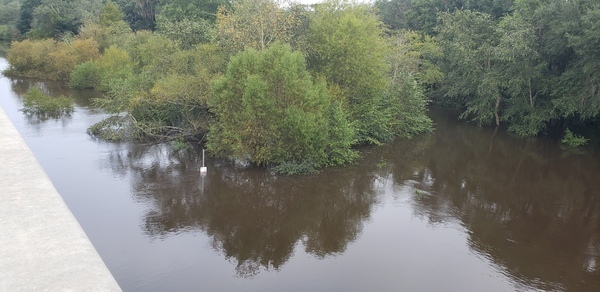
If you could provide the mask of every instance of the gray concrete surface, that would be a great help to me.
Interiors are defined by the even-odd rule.
[[[4,111],[0,107],[0,291],[122,291],[77,221],[70,211],[44,171]]]

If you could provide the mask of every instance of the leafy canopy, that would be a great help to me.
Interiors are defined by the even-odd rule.
[[[292,51],[289,46],[276,44],[263,51],[248,49],[233,57],[230,62],[224,77],[214,84],[213,96],[210,102],[211,110],[216,117],[208,137],[208,149],[218,156],[247,161],[260,165],[279,165],[287,163],[308,165],[312,168],[328,165],[348,162],[357,156],[350,148],[354,133],[341,108],[336,102],[331,100],[323,82],[314,82],[306,69],[305,60],[301,53]]]

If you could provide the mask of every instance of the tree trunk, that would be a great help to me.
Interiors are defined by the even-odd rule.
[[[534,101],[535,97],[533,96],[531,83],[531,79],[528,79],[529,93],[529,95],[530,105],[533,110],[534,107]]]
[[[499,110],[500,100],[500,96],[497,96],[496,101],[494,114],[495,118],[496,126],[498,126],[500,125],[499,116]]]

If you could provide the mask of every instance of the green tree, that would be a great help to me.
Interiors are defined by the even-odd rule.
[[[159,15],[172,21],[180,21],[185,19],[192,20],[196,20],[203,19],[213,23],[216,21],[217,11],[220,6],[228,6],[230,3],[226,0],[171,0],[169,1],[163,1],[158,7]]]
[[[133,62],[136,73],[144,75],[152,80],[156,80],[172,71],[173,69],[170,56],[179,51],[178,44],[174,41],[162,35],[147,31],[138,31],[129,39],[123,45]]]
[[[158,32],[174,40],[178,41],[182,48],[188,49],[197,44],[202,43],[207,43],[212,40],[214,32],[214,26],[216,19],[217,11],[220,6],[227,6],[229,1],[221,0],[194,0],[192,1],[182,0],[163,1],[157,8],[158,12],[156,18],[156,28]]]
[[[100,16],[99,24],[105,26],[110,26],[118,22],[123,21],[124,18],[124,14],[120,11],[118,6],[113,2],[109,0],[106,3],[103,7]]]
[[[387,57],[391,65],[391,75],[392,79],[396,79],[403,73],[411,73],[422,85],[430,86],[442,80],[444,75],[439,66],[434,62],[442,57],[442,49],[436,43],[433,37],[415,31],[405,30],[390,38],[392,50]]]
[[[500,125],[500,112],[502,100],[502,81],[496,51],[499,41],[499,37],[495,23],[490,15],[466,10],[459,10],[452,13],[443,13],[440,17],[440,25],[438,29],[438,38],[444,51],[444,70],[446,74],[445,86],[446,96],[453,99],[466,108],[460,118],[469,118],[481,125],[492,124]]]
[[[31,29],[31,25],[35,8],[41,4],[42,0],[24,0],[20,8],[19,19],[17,23],[17,27],[21,34],[25,34]]]
[[[141,27],[139,28],[148,29],[154,29],[155,25],[156,7],[159,1],[157,0],[135,0],[135,13],[137,14]]]
[[[208,131],[212,117],[208,110],[207,102],[212,81],[224,70],[224,58],[216,45],[204,44],[195,46],[189,50],[180,50],[176,43],[160,35],[147,31],[141,31],[131,35],[129,40],[120,45],[124,47],[111,46],[92,64],[85,64],[78,66],[71,76],[73,86],[87,86],[83,79],[97,76],[100,90],[105,91],[104,98],[94,100],[96,104],[115,115],[91,127],[88,132],[108,140],[135,139],[167,140],[176,139],[192,139],[201,140]]]
[[[563,101],[568,100],[571,108],[576,108],[582,119],[586,119],[596,117],[600,112],[600,9],[600,5],[593,5],[584,11],[583,15],[580,19],[580,26],[567,34],[568,42],[574,53],[574,57],[563,76],[560,85],[568,88],[568,91],[562,91],[560,97]],[[565,114],[570,114],[567,110]]]
[[[504,81],[503,94],[507,97],[501,119],[509,124],[509,131],[525,136],[533,136],[545,130],[549,120],[556,118],[554,107],[544,92],[547,85],[544,81],[544,76],[548,76],[545,68],[547,63],[541,57],[540,50],[534,27],[519,15],[515,14],[502,18],[498,25],[498,30],[500,37],[496,53],[499,64],[501,77]]]
[[[131,32],[130,28],[124,20],[124,14],[120,11],[118,6],[113,1],[108,1],[102,8],[101,12],[98,16],[89,18],[85,21],[83,25],[79,30],[78,38],[92,38],[98,42],[100,51],[103,51],[112,45],[122,44],[126,38]]]
[[[333,0],[317,5],[309,21],[308,35],[307,58],[310,70],[319,75],[324,76],[329,84],[339,88],[339,96],[348,110],[357,130],[357,139],[361,142],[376,143],[393,138],[390,126],[393,121],[379,113],[385,106],[385,93],[389,84],[387,77],[389,67],[386,58],[389,51],[389,47],[384,39],[380,21],[368,5]]]
[[[94,59],[98,56],[98,49],[97,44],[93,39],[81,40],[75,40],[70,43],[56,41],[52,39],[36,40],[31,40],[27,39],[20,42],[13,42],[7,54],[7,58],[11,66],[4,72],[8,75],[19,77],[48,79],[53,80],[67,80],[71,72],[77,64]]]
[[[143,30],[154,30],[155,26],[156,8],[159,1],[157,0],[114,0],[119,5],[120,9],[125,15],[125,20],[134,31]]]
[[[204,44],[196,46],[190,50],[175,50],[170,56],[165,56],[168,70],[164,70],[156,79],[149,90],[141,89],[135,98],[130,101],[128,111],[135,120],[134,127],[146,137],[165,139],[203,139],[209,129],[212,117],[208,110],[208,100],[210,96],[212,82],[218,77],[222,69],[224,61],[221,54],[215,45]]]
[[[501,18],[513,9],[514,0],[479,0],[475,1],[471,0],[376,0],[374,4],[378,9],[382,20],[388,27],[395,30],[400,29],[405,29],[418,30],[431,35],[435,33],[435,28],[438,23],[437,19],[438,13],[448,12],[452,12],[463,9],[485,13],[490,15],[495,19]]]
[[[134,75],[134,65],[129,54],[126,51],[115,46],[111,46],[103,52],[103,53],[95,62],[98,73],[98,85],[97,89],[104,91],[109,91],[115,87],[115,85],[130,78]],[[112,107],[108,107],[109,111],[116,112],[120,112],[125,111],[126,107],[125,104],[129,101],[125,99],[125,101],[117,103],[119,105]],[[118,100],[122,101],[122,96],[130,96],[135,93],[127,91],[121,92],[113,90],[114,95],[108,95],[112,97],[119,97]]]
[[[8,41],[14,38],[18,33],[17,25],[19,18],[19,14],[20,10],[21,2],[20,0],[2,0],[0,3],[0,41]]]
[[[404,72],[397,76],[386,92],[386,107],[381,110],[380,114],[389,117],[390,121],[390,131],[395,136],[400,136],[401,138],[410,139],[420,134],[433,131],[433,123],[427,114],[427,109],[428,101],[425,97],[422,85],[408,72]]]
[[[421,133],[433,131],[432,120],[427,115],[427,101],[424,93],[427,87],[431,87],[435,83],[440,82],[444,76],[439,67],[434,64],[432,60],[441,56],[441,48],[437,46],[431,37],[412,31],[404,31],[395,36],[391,37],[392,49],[387,59],[391,66],[390,75],[390,83],[385,100],[387,105],[382,113],[388,113],[392,122],[392,133],[401,137],[409,139]]]
[[[193,20],[188,18],[184,18],[180,20],[175,21],[158,14],[156,24],[157,32],[175,41],[177,41],[182,49],[189,49],[198,44],[203,43],[207,43],[212,40],[214,32],[214,27],[208,20],[200,19]]]
[[[299,24],[299,20],[295,14],[290,10],[283,9],[279,0],[242,0],[234,2],[231,8],[221,7],[217,14],[217,41],[224,49],[228,53],[233,54],[247,48],[253,48],[259,50],[265,49],[276,41],[286,43],[291,39],[293,28]]]
[[[342,109],[336,102],[331,100],[323,82],[314,83],[306,68],[305,62],[301,53],[291,51],[290,46],[274,45],[263,51],[249,49],[240,53],[231,59],[225,76],[214,85],[214,93],[210,102],[211,110],[216,117],[208,137],[208,149],[217,156],[247,161],[260,165],[285,165],[284,172],[306,171],[323,166],[348,162],[356,157],[356,153],[350,149],[354,134]]]
[[[91,17],[100,13],[102,7],[101,0],[41,0],[40,4],[34,8],[31,20],[31,29],[28,33],[29,37],[40,38],[59,38],[68,35],[77,34],[81,26],[86,18]]]
[[[540,90],[537,99],[536,108],[538,103],[553,113],[546,118],[548,124],[558,125],[561,120],[567,123],[594,120],[600,112],[598,73],[600,66],[597,60],[599,55],[597,47],[598,41],[597,33],[599,16],[597,1],[589,0],[568,1],[552,0],[547,1],[519,0],[515,2],[515,14],[524,19],[535,31],[536,41],[541,59],[543,60],[542,79],[547,81],[541,86],[546,90]]]
[[[98,66],[92,61],[88,61],[83,63],[76,66],[73,70],[70,75],[70,80],[69,87],[77,89],[90,89],[97,88],[99,84],[99,73]]]

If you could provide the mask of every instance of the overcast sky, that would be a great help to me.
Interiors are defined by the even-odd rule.
[[[311,4],[325,1],[323,0],[294,0],[304,4]],[[365,3],[369,2],[371,0],[353,0],[355,1]]]
[[[295,0],[303,4],[311,4],[321,2],[324,0]]]

